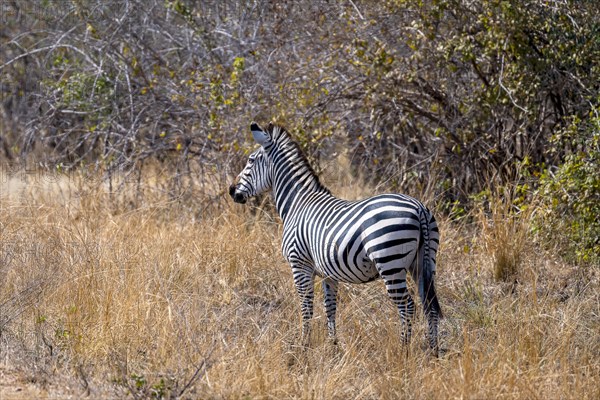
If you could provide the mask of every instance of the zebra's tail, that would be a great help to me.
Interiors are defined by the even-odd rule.
[[[430,253],[430,231],[428,211],[422,206],[420,213],[421,237],[423,245],[423,256],[421,260],[419,270],[420,274],[419,279],[419,292],[423,305],[426,314],[429,315],[432,311],[436,312],[439,318],[442,318],[442,311],[436,293],[434,279],[435,274]]]

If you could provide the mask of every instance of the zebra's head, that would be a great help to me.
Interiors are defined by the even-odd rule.
[[[265,147],[269,147],[272,143],[271,124],[266,131],[259,127],[256,123],[252,123],[251,128],[255,141],[261,145],[258,149],[251,153],[245,167],[237,177],[229,189],[229,194],[235,202],[243,204],[250,198],[260,194],[270,189],[272,185],[272,174],[271,163],[265,151]]]

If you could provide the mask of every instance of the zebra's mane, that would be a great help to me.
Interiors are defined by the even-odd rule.
[[[267,129],[271,136],[275,145],[286,153],[293,153],[297,161],[303,164],[303,165],[315,179],[318,189],[326,192],[331,193],[329,189],[321,183],[318,175],[313,168],[305,154],[298,143],[294,140],[284,127],[270,123]]]

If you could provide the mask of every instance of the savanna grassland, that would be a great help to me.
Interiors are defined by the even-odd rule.
[[[440,327],[442,354],[437,359],[427,352],[423,316],[418,308],[415,337],[407,352],[399,342],[399,317],[386,295],[382,282],[341,288],[338,312],[339,346],[327,341],[320,283],[317,288],[314,328],[309,348],[299,347],[300,312],[288,265],[279,252],[281,226],[265,203],[243,206],[233,204],[217,187],[213,194],[221,198],[200,217],[157,192],[134,208],[113,199],[103,185],[87,183],[66,174],[54,180],[22,175],[3,180],[0,214],[0,393],[1,399],[40,398],[260,398],[371,399],[426,398],[595,399],[600,397],[600,298],[598,269],[564,263],[552,246],[542,247],[531,240],[532,212],[508,215],[499,196],[488,212],[475,212],[453,221],[439,215],[442,237],[438,260],[437,289],[445,316]],[[361,197],[374,190],[353,179],[330,185],[334,192],[348,198]],[[499,269],[511,268],[514,281],[498,278]],[[435,197],[427,201],[435,209]]]
[[[197,399],[446,399],[600,399],[600,2],[596,0],[306,0],[284,1],[260,0],[30,0],[0,2],[0,399],[64,398]],[[328,342],[319,281],[310,347],[299,346],[300,310],[289,267],[280,253],[281,227],[271,202],[264,198],[243,206],[232,203],[225,192],[254,146],[249,130],[252,120],[264,126],[270,121],[285,126],[327,186],[340,197],[354,199],[384,192],[402,192],[422,199],[435,213],[442,235],[437,268],[437,289],[444,315],[440,329],[441,357],[428,353],[420,306],[413,341],[407,350],[400,345],[400,320],[381,283],[341,287],[338,311],[339,346]]]

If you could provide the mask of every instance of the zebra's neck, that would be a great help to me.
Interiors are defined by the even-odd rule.
[[[273,163],[273,194],[277,209],[280,216],[284,221],[292,215],[309,195],[316,193],[325,193],[330,194],[329,190],[320,183],[319,179],[306,158],[297,144],[295,143],[287,136],[282,138],[269,150],[269,155]]]

